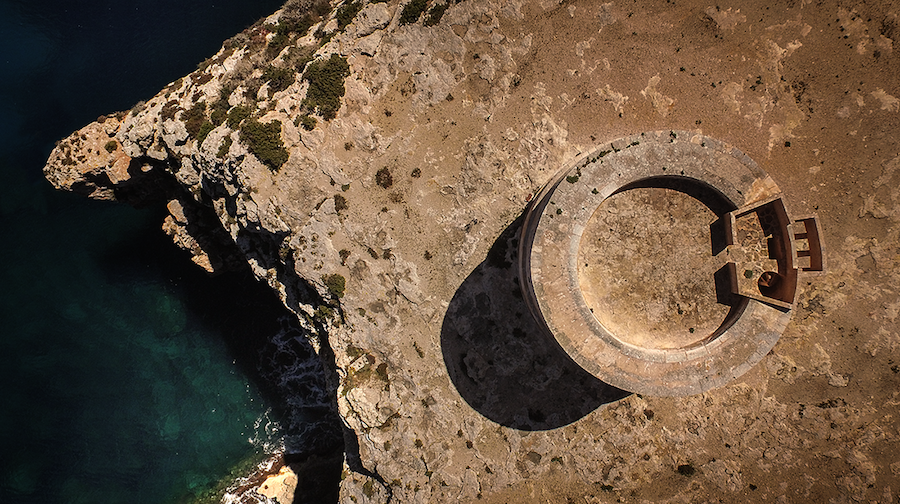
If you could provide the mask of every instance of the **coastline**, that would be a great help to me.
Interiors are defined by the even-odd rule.
[[[858,500],[889,492],[895,443],[892,392],[894,338],[883,330],[893,319],[896,294],[877,287],[897,280],[895,263],[898,145],[886,132],[896,125],[898,108],[888,43],[859,28],[864,19],[899,15],[870,6],[785,7],[773,10],[755,3],[719,10],[694,2],[649,5],[636,11],[611,4],[524,2],[509,6],[470,0],[440,9],[417,2],[359,3],[359,9],[312,12],[296,1],[227,42],[217,55],[137,108],[90,125],[60,143],[48,161],[46,176],[58,187],[102,199],[167,206],[166,232],[208,270],[227,266],[223,251],[233,248],[294,315],[296,338],[317,355],[326,375],[319,410],[338,415],[344,448],[337,500],[425,502],[632,498],[666,502],[724,497],[730,503],[803,494],[796,481],[814,481],[817,494]],[[826,241],[839,249],[825,279],[800,286],[780,341],[739,379],[696,395],[673,398],[628,394],[593,378],[544,338],[523,307],[514,266],[523,210],[548,179],[606,139],[623,138],[637,131],[672,131],[672,144],[712,136],[760,161],[786,194],[823,217]],[[831,65],[852,65],[864,79],[848,106],[817,55],[832,54]],[[834,13],[841,30],[851,30],[859,45],[835,42]],[[840,468],[813,467],[820,457],[843,461]],[[840,342],[868,334],[858,352]],[[277,459],[237,490],[272,473]],[[844,135],[845,119],[854,116],[860,127]],[[852,201],[839,197],[849,186],[855,191]],[[633,63],[649,53],[645,69]]]

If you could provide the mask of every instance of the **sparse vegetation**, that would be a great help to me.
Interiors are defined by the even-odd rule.
[[[198,76],[198,72],[205,71],[206,69],[213,60],[207,60],[206,64],[203,69],[191,74],[192,80],[192,85],[201,86],[207,83],[212,80],[213,76],[209,73],[200,73]],[[203,65],[203,63],[200,64]]]
[[[180,109],[178,102],[174,100],[170,100],[161,108],[160,113],[160,117],[164,120],[172,120]]]
[[[399,23],[401,26],[417,22],[426,8],[427,4],[427,0],[410,0],[404,7],[401,13]]]
[[[348,344],[346,351],[352,362],[361,359],[365,359],[365,364],[357,369],[350,369],[344,379],[341,394],[345,395],[352,390],[362,384],[374,379],[383,382],[383,390],[390,390],[390,382],[387,363],[383,362],[375,366],[376,358],[362,349]]]
[[[279,256],[282,262],[288,261],[292,254],[292,250],[287,242],[281,244],[279,248]]]
[[[324,26],[320,26],[313,35],[318,41],[320,46],[327,44],[336,32],[332,32],[328,33],[324,30]]]
[[[240,131],[240,139],[256,157],[274,171],[280,168],[289,159],[289,152],[284,148],[281,136],[281,122],[277,120],[267,123],[261,123],[249,117],[242,124]]]
[[[268,26],[269,30],[274,32],[275,36],[271,40],[266,48],[266,52],[269,57],[274,58],[290,43],[293,33],[302,36],[306,34],[312,25],[317,21],[315,17],[309,13],[301,13],[300,10],[290,10],[286,4],[284,12],[277,26]]]
[[[303,105],[312,111],[316,111],[320,116],[327,120],[333,119],[340,107],[340,100],[345,94],[344,80],[350,75],[350,69],[346,59],[336,54],[332,54],[328,60],[319,60],[310,62],[302,78],[310,84]]]
[[[316,46],[295,47],[291,47],[283,59],[286,67],[294,67],[298,72],[302,72],[306,65],[313,60],[316,48]]]
[[[128,113],[134,116],[138,115],[141,112],[146,109],[146,101],[142,100],[136,103],[129,111]],[[106,121],[99,121],[99,117],[98,122],[104,122]],[[104,116],[99,116],[102,117]]]

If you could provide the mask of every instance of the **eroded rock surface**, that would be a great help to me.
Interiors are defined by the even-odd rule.
[[[367,3],[345,24],[348,2],[330,11],[296,1],[230,41],[203,66],[129,112],[106,117],[59,142],[44,171],[54,186],[102,199],[169,206],[165,231],[203,267],[216,271],[238,257],[292,309],[331,370],[335,405],[349,429],[340,502],[601,502],[894,501],[899,490],[900,340],[897,328],[900,275],[900,162],[897,3],[827,2],[707,2],[467,1],[430,4],[416,18],[402,2]],[[739,381],[698,396],[664,399],[629,395],[595,380],[542,335],[521,303],[515,269],[518,218],[545,181],[599,143],[643,131],[692,129],[734,145],[754,159],[777,181],[796,214],[817,210],[824,229],[830,273],[800,288],[792,321],[771,354]]]

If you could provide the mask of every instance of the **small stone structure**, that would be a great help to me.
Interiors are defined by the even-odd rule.
[[[697,394],[726,383],[742,375],[771,350],[790,320],[799,274],[821,272],[825,268],[816,217],[791,218],[776,182],[740,150],[710,138],[684,131],[650,132],[620,139],[585,156],[551,180],[533,200],[525,219],[520,246],[520,279],[529,310],[580,366],[608,383],[624,389],[650,395],[671,396]]]

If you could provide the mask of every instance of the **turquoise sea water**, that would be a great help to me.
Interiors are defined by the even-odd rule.
[[[277,318],[285,313],[271,293],[244,274],[208,278],[159,231],[162,216],[154,211],[92,201],[54,191],[41,177],[41,168],[54,142],[104,113],[126,109],[187,72],[216,51],[222,41],[278,7],[281,2],[121,1],[66,2],[0,0],[0,303],[0,503],[158,503],[175,501],[203,490],[225,474],[229,467],[278,439],[280,433],[272,430],[280,414],[270,406],[282,391],[266,385],[258,362],[274,351],[269,339],[281,329]]]

